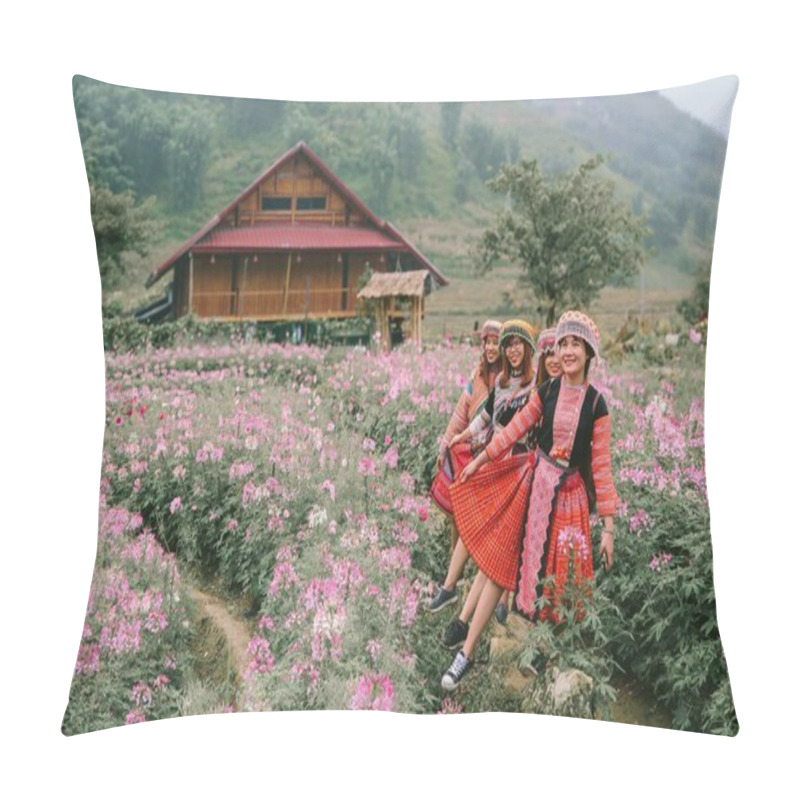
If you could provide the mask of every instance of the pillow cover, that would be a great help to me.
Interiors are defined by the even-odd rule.
[[[180,715],[249,710],[362,709],[447,714],[494,710],[557,714],[734,735],[738,729],[716,618],[703,441],[703,391],[711,254],[735,78],[640,95],[541,101],[421,104],[300,103],[165,94],[74,78],[74,99],[89,183],[103,297],[106,405],[98,552],[63,730],[70,734]],[[587,313],[599,329],[589,376],[608,412],[613,503],[598,503],[588,544],[580,526],[548,531],[536,609],[516,606],[519,591],[501,599],[461,674],[445,676],[463,644],[455,619],[480,575],[471,563],[459,588],[446,587],[455,527],[427,493],[436,477],[445,431],[464,430],[477,392],[484,320],[526,320],[539,334],[572,308]],[[613,525],[613,557],[600,531]],[[525,498],[520,532],[535,509]],[[545,567],[551,553],[562,565],[557,575]]]

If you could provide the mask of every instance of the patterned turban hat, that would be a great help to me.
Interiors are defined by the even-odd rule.
[[[526,322],[520,319],[515,319],[504,322],[501,328],[499,341],[501,349],[504,345],[505,340],[515,336],[528,343],[533,351],[535,351],[534,336],[533,328]]]
[[[501,322],[494,320],[487,320],[484,324],[481,333],[481,341],[485,343],[489,336],[493,336],[499,338],[501,329]]]
[[[566,336],[571,335],[580,338],[591,347],[598,359],[600,355],[599,342],[600,338],[597,326],[587,315],[582,312],[572,310],[564,313],[559,319],[556,330],[555,339],[558,344]]]
[[[537,352],[541,355],[554,352],[556,341],[556,328],[549,328],[542,331],[539,335],[537,342]]]

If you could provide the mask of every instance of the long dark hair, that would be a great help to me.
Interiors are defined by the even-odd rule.
[[[490,391],[493,386],[493,383],[500,371],[502,360],[502,350],[499,358],[492,364],[489,363],[485,352],[485,344],[481,353],[481,357],[479,365],[479,373],[481,378]]]
[[[537,365],[536,384],[537,388],[550,378],[550,376],[546,368],[545,362],[548,357],[555,354],[555,350],[549,350],[540,354]]]

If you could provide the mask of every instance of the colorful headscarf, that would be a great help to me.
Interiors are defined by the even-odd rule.
[[[502,325],[501,322],[494,320],[487,320],[484,324],[481,333],[481,341],[485,342],[489,336],[494,336],[499,338]]]
[[[580,338],[591,347],[597,357],[600,356],[599,342],[600,338],[599,331],[596,325],[587,315],[582,312],[572,310],[563,313],[559,319],[555,337],[556,343],[560,342],[564,337],[571,335]]]
[[[537,353],[542,356],[555,351],[556,339],[556,328],[549,328],[542,331],[539,335],[537,342]]]
[[[505,340],[514,336],[518,337],[522,340],[530,345],[532,351],[535,349],[533,328],[526,321],[519,319],[513,319],[503,323],[500,333],[500,347],[502,348]]]

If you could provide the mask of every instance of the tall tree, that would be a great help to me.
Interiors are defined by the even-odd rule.
[[[132,191],[115,194],[105,187],[90,183],[91,213],[101,278],[104,289],[115,284],[124,271],[124,259],[126,254],[135,253],[141,256],[147,255],[150,245],[157,230],[157,224],[151,220],[150,213],[152,198],[137,206]]]
[[[613,181],[599,177],[596,172],[603,162],[601,156],[595,156],[571,172],[557,175],[550,180],[544,176],[535,160],[522,160],[516,165],[504,165],[488,184],[490,189],[509,198],[511,207],[500,213],[493,227],[485,231],[478,244],[477,253],[480,266],[485,273],[503,259],[520,264],[524,270],[520,282],[523,287],[531,289],[538,300],[538,312],[547,316],[547,325],[552,325],[558,313],[568,307],[584,307],[597,297],[601,289],[612,280],[623,280],[637,273],[643,263],[645,252],[643,243],[648,231],[643,218],[633,214],[628,206],[615,200]]]
[[[463,102],[447,102],[440,104],[440,129],[442,138],[447,146],[452,149],[457,146],[460,120],[463,107]]]

